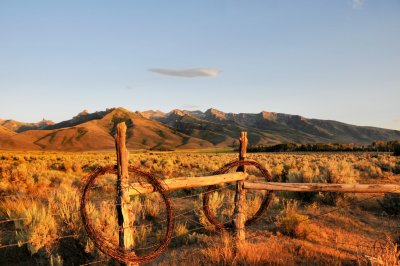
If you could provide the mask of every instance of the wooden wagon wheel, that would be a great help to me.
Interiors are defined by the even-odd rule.
[[[88,197],[96,179],[97,178],[107,173],[112,173],[116,174],[116,168],[113,164],[108,166],[99,168],[89,175],[86,181],[81,188],[81,200],[80,205],[81,217],[88,235],[98,249],[117,260],[127,263],[142,263],[151,261],[160,255],[167,247],[171,239],[173,233],[174,223],[172,212],[172,207],[169,199],[165,192],[165,189],[158,179],[151,174],[142,171],[137,168],[131,166],[128,168],[129,172],[144,178],[153,186],[154,192],[158,192],[160,194],[165,205],[166,213],[166,223],[167,223],[165,235],[162,241],[153,252],[150,253],[143,256],[137,256],[133,251],[129,251],[119,246],[113,244],[102,234],[96,231],[88,218],[87,205]]]
[[[237,160],[227,164],[220,169],[214,172],[213,175],[226,174],[230,169],[242,166],[251,165],[256,167],[261,173],[265,180],[265,181],[270,182],[272,181],[272,177],[266,168],[259,163],[255,161],[249,160]],[[229,229],[233,227],[232,222],[222,223],[213,215],[209,206],[210,194],[217,189],[216,185],[209,186],[203,196],[203,210],[205,215],[209,222],[221,230],[224,229]],[[246,226],[250,225],[254,222],[266,211],[270,204],[273,197],[273,191],[267,191],[259,208],[254,215],[246,220],[245,224]]]

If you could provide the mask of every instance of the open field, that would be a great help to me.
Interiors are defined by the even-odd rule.
[[[296,193],[278,192],[268,211],[253,225],[246,229],[247,243],[237,257],[233,256],[230,234],[217,232],[202,213],[202,193],[205,188],[170,192],[176,218],[174,236],[168,248],[152,265],[254,265],[395,265],[399,263],[399,199],[389,195],[374,194]],[[77,265],[95,262],[99,265],[116,265],[113,261],[98,250],[88,238],[81,221],[79,211],[79,189],[83,178],[99,166],[116,164],[115,152],[78,153],[54,152],[0,152],[0,265]],[[361,183],[400,183],[400,158],[388,154],[352,153],[286,153],[274,154],[256,153],[247,156],[264,165],[272,174],[275,180],[285,182]],[[133,152],[129,155],[131,164],[164,178],[208,175],[237,157],[237,153],[197,152]],[[144,255],[163,238],[165,213],[160,196],[156,193],[131,198],[135,229],[135,252],[139,255]],[[89,202],[91,222],[112,243],[118,243],[118,232],[114,201],[116,176],[107,174],[97,180]],[[226,184],[211,195],[211,206],[220,220],[228,221],[233,209],[233,192],[231,184]],[[248,216],[255,212],[264,192],[248,192]],[[257,171],[249,168],[248,172],[257,176]],[[132,176],[132,182],[138,181]]]

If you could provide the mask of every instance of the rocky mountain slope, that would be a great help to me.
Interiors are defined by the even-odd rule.
[[[0,118],[0,126],[2,126],[12,131],[19,132],[21,132],[33,129],[42,129],[46,127],[54,124],[54,122],[50,120],[43,119],[43,120],[36,123],[26,123],[20,122],[13,120],[1,120]]]
[[[329,120],[309,119],[301,116],[270,112],[262,112],[253,114],[245,113],[227,113],[211,108],[205,112],[195,111],[174,110],[169,113],[162,115],[152,116],[150,112],[144,112],[149,118],[157,120],[170,126],[185,134],[194,135],[206,139],[215,145],[225,145],[237,140],[238,133],[242,130],[248,131],[249,140],[251,144],[272,144],[289,142],[300,143],[346,143],[369,144],[377,140],[382,140],[386,141],[400,139],[400,131],[371,127],[356,126]]]
[[[115,125],[119,122],[125,121],[127,125],[127,147],[134,149],[148,149],[167,150],[179,148],[195,148],[210,147],[213,145],[207,141],[183,134],[157,121],[146,118],[139,113],[131,112],[122,108],[118,108],[92,114],[85,114],[77,116],[70,120],[49,126],[41,130],[30,130],[12,135],[0,132],[0,149],[12,150],[15,149],[38,150],[64,150],[69,151],[114,149],[114,141],[113,136],[115,132]]]
[[[0,120],[0,149],[7,150],[57,150],[76,151],[113,149],[115,128],[118,122],[125,121],[127,125],[127,147],[133,149],[146,149],[167,150],[185,148],[231,147],[237,145],[237,139],[241,131],[247,130],[250,144],[271,144],[292,142],[299,143],[346,143],[369,144],[377,140],[387,141],[400,139],[400,131],[379,128],[355,126],[335,121],[304,118],[300,116],[269,112],[262,112],[253,114],[245,113],[227,113],[214,109],[210,109],[204,112],[198,111],[174,110],[168,113],[157,111],[132,112],[122,108],[113,108],[103,111],[91,113],[85,110],[69,120],[54,124],[50,121],[44,120],[40,123],[23,123],[11,120]]]

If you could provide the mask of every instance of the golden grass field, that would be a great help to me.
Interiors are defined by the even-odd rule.
[[[268,211],[253,225],[246,229],[246,244],[237,256],[233,256],[231,236],[226,232],[222,234],[210,225],[202,212],[201,192],[206,188],[197,188],[170,192],[176,218],[174,236],[168,248],[152,265],[399,265],[400,200],[392,195],[372,194],[297,193],[277,192]],[[0,152],[0,265],[79,265],[97,262],[90,265],[117,265],[114,261],[97,249],[88,237],[81,222],[79,210],[79,189],[83,179],[97,167],[116,163],[115,152],[78,153],[56,152]],[[389,154],[351,153],[287,153],[277,154],[257,153],[248,154],[248,158],[258,161],[270,171],[275,179],[285,182],[362,183],[400,183],[400,159]],[[208,175],[238,157],[236,153],[196,152],[130,152],[130,164],[164,178]],[[165,228],[164,220],[166,215],[159,194],[154,193],[131,198],[134,225],[147,225],[135,227],[135,250],[138,255],[146,254],[162,239]],[[114,204],[116,176],[104,175],[97,181],[89,202],[90,219],[100,233],[107,237],[111,243],[118,244],[118,230]],[[231,185],[226,185],[212,194],[211,205],[219,219],[228,221],[233,209],[233,191]],[[247,215],[254,213],[261,200],[262,192],[249,192],[247,198]],[[253,169],[248,169],[252,173],[258,173]],[[132,182],[138,181],[132,176]]]

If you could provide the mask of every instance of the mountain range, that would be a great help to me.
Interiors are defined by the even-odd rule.
[[[90,113],[85,110],[69,120],[57,123],[44,119],[37,123],[24,123],[11,120],[0,120],[0,150],[55,150],[70,151],[105,150],[114,148],[114,141],[113,137],[117,123],[125,121],[127,125],[127,147],[133,149],[147,149],[160,150],[235,147],[238,143],[238,137],[241,131],[248,131],[249,145],[286,143],[290,142],[299,143],[342,143],[369,144],[377,140],[388,141],[400,139],[400,131],[371,127],[357,126],[329,120],[309,119],[301,116],[270,112],[250,113],[227,113],[211,108],[204,112],[200,111],[174,110],[167,113],[156,111],[132,112],[123,108],[111,108],[104,111]]]

